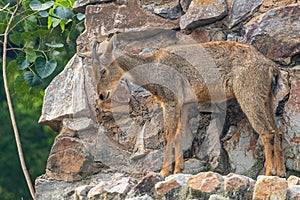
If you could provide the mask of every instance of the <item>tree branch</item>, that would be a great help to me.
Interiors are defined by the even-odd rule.
[[[6,58],[7,54],[7,49],[8,35],[10,31],[10,27],[22,1],[23,0],[20,0],[16,6],[13,13],[12,14],[8,23],[6,29],[4,33],[3,50],[3,78],[5,91],[11,119],[12,124],[15,136],[19,157],[21,164],[22,170],[24,174],[27,184],[31,194],[32,198],[35,199],[35,192],[28,172],[24,158],[20,139],[16,121],[15,119],[14,112],[11,100],[10,95],[7,78],[6,66],[7,62]]]

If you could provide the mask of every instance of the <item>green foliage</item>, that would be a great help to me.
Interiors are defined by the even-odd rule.
[[[52,74],[56,72],[56,68],[59,67],[58,71],[62,70],[58,56],[58,51],[62,54],[67,53],[63,51],[76,47],[74,43],[69,41],[75,40],[76,36],[83,30],[83,23],[84,16],[81,14],[75,14],[72,9],[75,0],[65,0],[45,1],[41,2],[40,0],[24,0],[22,3],[22,7],[14,19],[9,36],[9,48],[11,55],[10,56],[18,61],[19,70],[22,70],[24,79],[30,87],[40,87],[41,90],[48,84],[51,78],[53,78]],[[0,26],[0,33],[3,33],[5,29],[10,16],[15,7],[16,2],[5,3],[0,1],[0,8],[2,12],[0,15],[0,19],[3,23]],[[18,84],[20,81],[20,76],[18,76]]]
[[[37,122],[41,112],[42,103],[45,89],[53,78],[62,70],[70,58],[74,55],[76,48],[76,38],[83,30],[83,23],[84,15],[73,12],[72,7],[75,0],[23,0],[21,6],[13,20],[8,39],[7,66],[9,87],[12,94],[12,99],[24,152],[25,159],[33,182],[36,177],[44,173],[47,158],[53,141],[56,134],[51,131],[49,127],[41,126]],[[17,199],[31,199],[20,165],[16,148],[4,91],[2,76],[0,76],[0,139],[0,199],[6,200]],[[3,34],[12,13],[18,1],[16,0],[0,0],[0,40],[3,41]],[[0,53],[2,54],[2,48],[0,48]]]

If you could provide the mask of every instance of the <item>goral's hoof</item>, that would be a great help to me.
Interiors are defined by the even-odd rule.
[[[165,178],[170,175],[170,172],[166,170],[163,170],[163,168],[160,172],[161,175]]]
[[[286,178],[286,174],[282,172],[282,173],[279,174],[279,177],[282,178]]]

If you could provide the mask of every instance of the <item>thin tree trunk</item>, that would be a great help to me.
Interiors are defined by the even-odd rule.
[[[35,192],[28,172],[24,158],[21,144],[18,130],[17,125],[14,114],[14,112],[10,96],[10,94],[7,79],[6,65],[7,61],[6,59],[7,53],[7,46],[8,36],[10,29],[11,24],[16,14],[20,4],[21,4],[22,0],[20,0],[16,6],[16,7],[8,23],[4,34],[3,49],[3,78],[5,91],[11,119],[12,124],[14,132],[19,157],[21,164],[22,170],[24,174],[27,184],[31,194],[32,198],[35,199]]]

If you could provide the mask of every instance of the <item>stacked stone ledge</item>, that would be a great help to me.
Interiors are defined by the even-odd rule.
[[[186,138],[194,138],[194,143],[185,142],[185,174],[172,175],[164,180],[157,173],[147,173],[153,171],[158,172],[162,165],[164,147],[162,110],[148,91],[125,80],[121,81],[113,102],[114,108],[118,115],[118,125],[114,122],[110,103],[98,105],[93,71],[91,67],[91,50],[95,41],[103,42],[112,34],[119,33],[116,42],[116,48],[128,53],[136,54],[161,48],[167,46],[225,40],[232,40],[250,43],[266,56],[290,72],[291,91],[288,99],[278,120],[289,140],[285,150],[288,174],[300,175],[299,161],[300,113],[300,70],[299,66],[300,26],[300,5],[294,0],[279,0],[272,4],[270,0],[255,0],[250,2],[243,0],[226,1],[222,0],[200,1],[182,0],[178,1],[118,0],[114,1],[104,0],[77,0],[74,8],[86,15],[85,23],[86,29],[77,39],[77,53],[69,62],[62,73],[57,76],[47,88],[40,123],[48,125],[54,130],[59,132],[51,150],[44,175],[36,180],[37,199],[212,199],[300,199],[299,179],[294,175],[287,180],[274,177],[258,176],[264,173],[263,149],[260,141],[234,99],[226,103],[228,107],[224,128],[219,126],[222,115],[217,111],[196,106],[189,112],[189,123],[192,127]],[[131,119],[125,111],[129,110]],[[137,139],[141,136],[143,132],[142,141]],[[121,129],[126,126],[126,131]]]

